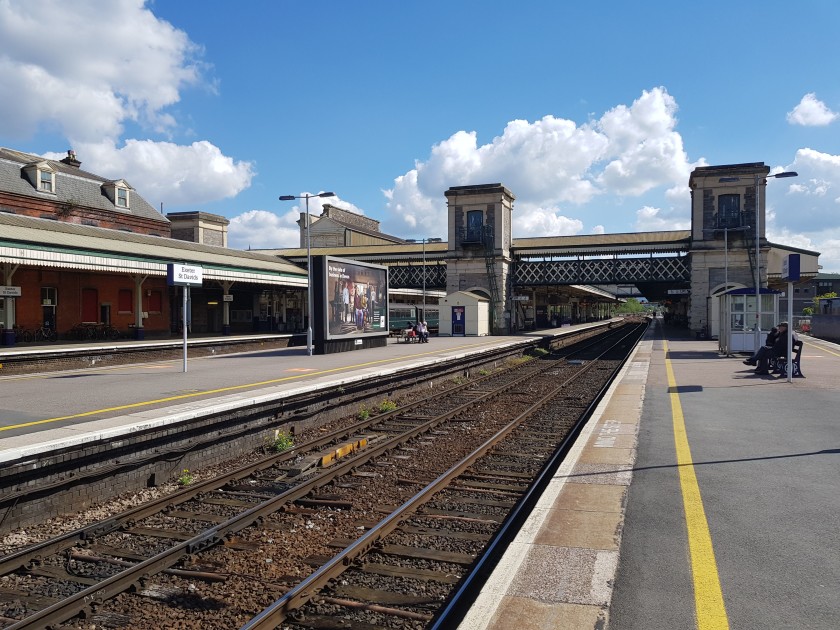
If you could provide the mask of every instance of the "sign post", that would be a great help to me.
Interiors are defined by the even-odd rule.
[[[15,344],[16,337],[12,322],[12,318],[14,299],[22,296],[21,286],[6,286],[4,285],[0,287],[0,298],[4,298],[7,300],[5,310],[4,321],[0,322],[0,345],[6,345],[11,346]]]
[[[800,254],[790,254],[783,259],[782,278],[788,281],[787,290],[787,302],[788,312],[787,319],[788,323],[787,330],[787,338],[786,365],[787,381],[791,383],[793,368],[792,362],[793,314],[793,283],[800,279]]]
[[[183,372],[187,373],[187,348],[188,320],[187,313],[189,290],[192,286],[202,286],[203,280],[203,270],[200,266],[173,263],[169,263],[167,269],[167,281],[169,286],[178,286],[182,287],[183,300],[182,305],[183,358]]]

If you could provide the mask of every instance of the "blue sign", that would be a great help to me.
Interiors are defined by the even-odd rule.
[[[800,280],[800,254],[790,254],[783,260],[782,275],[782,279],[791,282]]]

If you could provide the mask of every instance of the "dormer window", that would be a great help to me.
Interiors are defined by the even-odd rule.
[[[55,172],[47,160],[27,164],[22,169],[26,177],[30,183],[37,191],[50,194],[56,194],[56,185]]]
[[[42,170],[38,172],[39,181],[38,185],[38,189],[43,192],[54,193],[54,173],[47,171]]]
[[[117,208],[126,209],[130,209],[130,193],[131,187],[123,180],[114,180],[102,184],[103,191],[108,198]]]

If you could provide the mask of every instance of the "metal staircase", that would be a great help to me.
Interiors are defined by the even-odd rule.
[[[482,240],[484,247],[485,259],[488,281],[488,287],[490,295],[490,310],[493,320],[493,329],[497,328],[496,315],[496,307],[500,301],[495,265],[495,247],[493,229],[493,225],[484,225],[482,232]]]

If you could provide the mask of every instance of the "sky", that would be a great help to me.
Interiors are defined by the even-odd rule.
[[[72,147],[85,170],[110,178],[124,178],[144,199],[164,212],[203,211],[229,218],[229,247],[244,249],[298,247],[300,202],[278,201],[278,196],[335,192],[334,199],[310,199],[310,212],[317,214],[323,201],[380,220],[382,232],[406,238],[446,237],[446,188],[469,184],[502,183],[515,194],[514,237],[690,229],[689,175],[698,166],[764,161],[775,172],[796,170],[798,178],[768,180],[768,240],[821,253],[822,272],[840,272],[840,4],[834,0],[804,0],[800,2],[710,0],[701,4],[654,0],[645,3],[483,0],[425,0],[421,2],[314,0],[153,0],[0,0],[0,146],[60,159]]]

